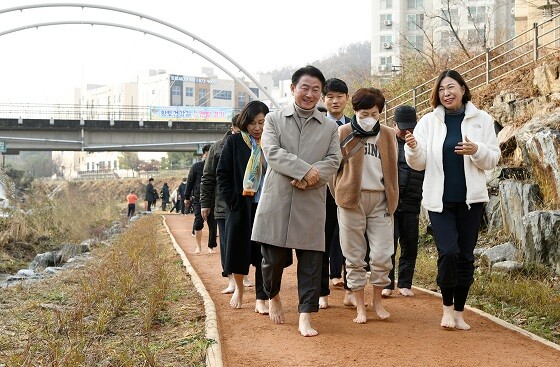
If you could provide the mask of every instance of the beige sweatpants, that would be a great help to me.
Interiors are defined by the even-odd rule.
[[[388,275],[392,267],[391,257],[394,253],[393,234],[393,218],[387,211],[386,193],[378,191],[374,192],[362,191],[360,203],[356,209],[338,207],[338,216],[341,248],[346,261],[347,279],[348,287],[354,291],[363,289],[367,282],[365,257],[367,246],[370,246],[370,257],[369,261],[371,273],[370,282],[373,286],[384,287],[390,283]],[[367,240],[363,234],[367,234]]]

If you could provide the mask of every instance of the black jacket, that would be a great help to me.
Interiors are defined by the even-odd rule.
[[[245,172],[247,163],[251,154],[251,150],[244,141],[241,133],[231,135],[226,139],[218,165],[216,173],[218,189],[221,196],[229,208],[234,211],[239,209],[244,204],[243,187],[243,179]]]
[[[221,140],[217,141],[211,146],[205,163],[201,182],[200,197],[201,208],[214,208],[214,217],[217,219],[225,219],[225,209],[226,205],[218,190],[217,179],[216,175],[217,167],[226,140],[232,131],[228,131]]]
[[[161,190],[160,195],[163,202],[168,203],[170,198],[169,187],[168,185],[164,185]]]
[[[406,162],[404,149],[405,141],[397,137],[398,147],[398,170],[399,192],[399,204],[396,210],[416,213],[420,213],[420,205],[422,198],[422,188],[424,177],[424,171],[417,171],[410,168]]]
[[[155,191],[152,183],[148,183],[146,186],[145,200],[151,202],[153,202],[156,198],[157,193]]]
[[[195,163],[191,168],[188,176],[187,183],[185,191],[186,198],[188,199],[192,196],[194,196],[194,200],[198,201],[200,197],[200,190],[202,175],[203,175],[204,161],[200,161]]]

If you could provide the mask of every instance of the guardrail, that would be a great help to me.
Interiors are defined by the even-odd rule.
[[[560,13],[545,22],[539,24],[534,23],[532,28],[468,60],[463,63],[452,68],[460,73],[468,84],[471,91],[491,83],[502,78],[519,69],[557,52],[560,46]],[[433,78],[396,97],[386,101],[384,112],[385,123],[392,127],[395,109],[400,105],[406,104],[414,106],[420,117],[432,109],[429,103],[429,97],[436,78]]]

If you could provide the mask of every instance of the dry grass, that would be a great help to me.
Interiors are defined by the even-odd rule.
[[[0,363],[12,366],[204,366],[205,349],[212,341],[205,339],[203,331],[204,314],[202,302],[184,271],[181,261],[174,252],[168,236],[162,229],[160,216],[148,216],[137,222],[110,246],[98,248],[94,251],[94,259],[85,264],[84,268],[64,272],[53,278],[36,284],[24,285],[1,290],[0,303]]]

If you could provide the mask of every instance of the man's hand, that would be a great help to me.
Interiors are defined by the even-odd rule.
[[[204,221],[207,221],[211,209],[209,208],[201,208],[201,215]]]
[[[185,207],[189,207],[191,203],[191,201],[186,199],[185,198],[184,203]]]
[[[307,185],[311,186],[318,182],[318,181],[320,178],[319,170],[317,168],[313,167],[312,167],[305,175],[302,181],[306,181],[307,182],[306,187]]]
[[[305,189],[308,185],[307,181],[304,180],[306,179],[301,180],[293,179],[291,182],[292,185],[300,189]]]

